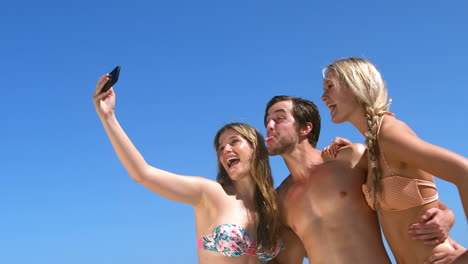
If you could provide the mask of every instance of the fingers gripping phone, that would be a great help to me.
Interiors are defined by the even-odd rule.
[[[109,81],[105,84],[100,93],[103,93],[107,91],[118,81],[120,72],[120,66],[116,66],[109,74]]]

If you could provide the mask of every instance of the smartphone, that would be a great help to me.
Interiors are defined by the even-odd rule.
[[[118,81],[121,67],[119,66],[117,66],[110,72],[109,77],[109,81],[105,84],[100,93],[103,93],[107,91]]]

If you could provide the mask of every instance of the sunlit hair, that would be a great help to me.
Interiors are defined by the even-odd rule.
[[[368,130],[365,135],[373,176],[373,187],[374,205],[378,210],[379,206],[381,188],[380,182],[382,177],[377,158],[379,153],[379,149],[377,139],[377,135],[383,115],[389,112],[390,101],[387,94],[387,89],[383,79],[380,73],[374,65],[368,61],[360,58],[344,58],[336,61],[324,68],[323,73],[325,79],[328,72],[334,72],[340,84],[350,89],[364,109],[367,121]]]
[[[267,126],[267,120],[268,110],[275,104],[279,102],[286,101],[291,101],[293,104],[292,115],[294,118],[297,131],[307,125],[308,122],[312,123],[312,131],[308,135],[308,142],[315,148],[317,144],[320,135],[321,123],[321,118],[317,106],[311,101],[302,98],[290,96],[282,95],[274,96],[267,104],[265,109],[264,120],[264,125]]]
[[[242,123],[231,123],[222,127],[217,133],[214,140],[214,146],[217,153],[220,147],[219,140],[224,132],[231,129],[240,134],[244,139],[248,141],[253,150],[250,166],[251,174],[256,184],[255,195],[256,210],[258,214],[257,233],[257,248],[262,251],[266,251],[275,248],[279,240],[279,214],[277,206],[276,193],[274,186],[269,160],[268,152],[265,145],[263,136],[254,128],[249,125]],[[217,181],[224,187],[232,185],[232,181],[218,158],[218,168]]]

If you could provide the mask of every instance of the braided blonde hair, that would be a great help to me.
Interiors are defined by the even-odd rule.
[[[382,175],[378,162],[379,148],[377,140],[377,135],[382,119],[381,117],[388,112],[391,100],[388,98],[386,86],[382,78],[380,73],[374,65],[368,61],[360,58],[343,58],[335,61],[324,69],[324,74],[331,71],[335,72],[340,83],[349,88],[361,104],[365,112],[368,130],[365,134],[370,163],[373,177],[372,186],[374,201],[374,208],[379,209],[379,204],[381,191],[381,187],[380,183]]]

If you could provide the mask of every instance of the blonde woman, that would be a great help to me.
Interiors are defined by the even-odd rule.
[[[149,165],[128,137],[117,120],[115,113],[115,94],[112,88],[101,94],[102,87],[109,81],[109,74],[103,76],[98,80],[93,99],[96,110],[118,157],[134,181],[138,182],[161,196],[174,201],[192,205],[195,210],[196,228],[198,252],[198,263],[203,264],[219,263],[234,264],[254,264],[265,263],[275,257],[280,249],[278,215],[275,192],[267,152],[263,138],[259,132],[251,126],[241,123],[232,123],[225,126],[217,132],[214,143],[218,161],[218,173],[217,182],[205,178],[179,175],[153,167]]]
[[[442,179],[453,183],[458,187],[466,215],[468,211],[468,160],[462,156],[445,149],[426,142],[419,138],[408,125],[396,118],[389,110],[389,103],[386,86],[379,72],[374,65],[367,61],[359,58],[338,59],[324,69],[324,91],[322,98],[331,112],[332,123],[351,122],[366,138],[368,165],[367,183],[363,185],[363,191],[370,207],[379,213],[382,228],[393,253],[398,263],[405,264],[424,263],[425,260],[436,261],[443,258],[447,261],[452,260],[465,251],[463,248],[447,239],[440,241],[435,245],[426,245],[412,239],[408,233],[408,229],[411,224],[418,221],[421,215],[429,209],[439,207],[438,193],[432,175],[436,175]]]

